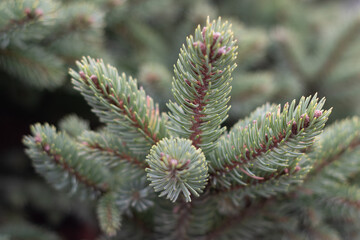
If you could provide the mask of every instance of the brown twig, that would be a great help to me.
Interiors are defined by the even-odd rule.
[[[115,150],[108,147],[103,147],[98,144],[99,143],[91,144],[87,142],[82,142],[82,144],[89,148],[98,150],[99,151],[108,153],[114,155],[119,158],[119,159],[124,160],[132,164],[134,164],[141,168],[145,169],[147,166],[148,165],[144,162],[141,162],[140,160],[135,157],[132,156],[125,153],[121,153]]]

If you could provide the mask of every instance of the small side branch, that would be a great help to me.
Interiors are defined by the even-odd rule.
[[[124,160],[139,167],[140,168],[145,169],[148,165],[145,163],[147,162],[142,162],[137,158],[125,153],[121,153],[115,150],[108,147],[104,147],[97,143],[93,143],[91,144],[87,142],[82,142],[83,145],[91,149],[101,151],[99,152],[104,152],[109,154],[114,155],[120,159],[118,160]]]
[[[41,137],[40,136],[36,136],[35,138],[35,142],[41,146],[41,150],[46,153],[48,157],[52,159],[56,164],[57,165],[67,172],[75,177],[77,181],[81,182],[82,183],[86,186],[90,188],[103,194],[109,191],[109,186],[106,184],[99,185],[95,183],[90,179],[85,176],[82,175],[68,164],[67,163],[65,159],[60,155],[62,154],[57,153],[55,149],[52,149],[50,145],[47,143],[41,141]]]

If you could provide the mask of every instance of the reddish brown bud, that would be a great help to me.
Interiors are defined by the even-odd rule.
[[[207,29],[206,27],[203,27],[202,32],[203,39],[205,39],[205,33]]]
[[[215,42],[220,36],[221,35],[220,32],[216,32],[213,34],[213,38]]]
[[[295,172],[299,172],[297,171],[301,170],[301,167],[297,165],[294,170]]]
[[[95,85],[98,86],[99,82],[98,83],[98,79],[96,75],[91,75],[90,78]]]
[[[292,132],[295,136],[298,132],[297,127],[297,123],[294,121],[293,120],[292,127]]]
[[[286,169],[285,167],[284,172],[286,175],[289,171],[289,169],[287,168]]]
[[[84,80],[88,80],[86,78],[86,74],[82,71],[80,71],[79,73],[80,77]]]
[[[45,144],[43,147],[43,150],[48,153],[50,150],[50,145],[49,144]]]
[[[246,153],[245,154],[248,159],[250,159],[250,152],[247,148],[246,151]]]
[[[107,93],[110,93],[110,87],[107,83],[105,86],[105,88]],[[141,86],[141,88],[142,88],[142,87]]]
[[[314,115],[314,117],[318,118],[319,117],[322,115],[322,111],[318,110],[315,110]]]
[[[304,128],[307,128],[308,127],[310,123],[310,119],[308,115],[306,115],[304,121]]]
[[[37,143],[41,143],[42,141],[42,139],[40,135],[38,133],[34,138],[35,142]]]
[[[225,46],[221,47],[218,49],[218,55],[222,55],[226,53],[227,52],[225,48]]]
[[[206,45],[202,42],[200,42],[199,45],[200,49],[204,56],[205,54],[206,56]]]
[[[169,163],[171,167],[173,167],[177,166],[178,162],[176,159],[170,159]]]

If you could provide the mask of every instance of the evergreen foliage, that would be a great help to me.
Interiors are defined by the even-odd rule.
[[[100,60],[88,57],[77,63],[78,70],[71,69],[72,82],[76,90],[82,94],[104,126],[96,131],[90,130],[86,123],[73,115],[60,123],[61,132],[47,124],[36,124],[31,127],[31,135],[25,137],[23,142],[37,172],[56,188],[84,198],[96,200],[99,225],[105,234],[116,239],[260,239],[331,239],[348,239],[359,234],[358,228],[343,225],[359,226],[359,183],[356,178],[360,169],[359,146],[360,140],[359,119],[355,117],[341,121],[322,131],[332,110],[324,110],[325,99],[318,99],[316,94],[284,105],[265,104],[227,130],[221,125],[227,117],[232,72],[235,68],[236,46],[230,24],[219,19],[212,21],[208,20],[205,26],[196,28],[194,35],[187,38],[175,67],[172,88],[174,100],[168,103],[169,113],[160,113],[159,107],[134,79],[118,73],[116,69]]]
[[[65,68],[71,63],[85,54],[90,45],[94,54],[108,58],[103,46],[103,12],[97,8],[97,5],[83,2],[79,3],[74,2],[64,3],[60,1],[50,0],[41,0],[37,1],[29,0],[5,0],[0,3],[0,66],[1,70],[30,87],[37,89],[53,89],[63,85],[66,79]]]
[[[323,19],[313,19],[310,23],[304,22],[304,26],[311,25],[307,28],[295,31],[285,27],[278,29],[274,32],[274,39],[279,51],[278,56],[283,64],[289,69],[291,73],[298,81],[304,89],[309,92],[316,90],[327,96],[331,96],[329,103],[337,110],[339,115],[359,113],[358,108],[348,109],[349,103],[359,101],[358,93],[360,89],[360,85],[358,79],[359,73],[358,69],[354,68],[354,62],[358,62],[359,52],[358,40],[359,40],[360,19],[357,14],[344,18],[331,11],[322,18],[333,16],[331,17],[337,20],[331,27],[326,25]],[[316,28],[321,30],[315,32],[311,32],[311,28]],[[310,33],[311,37],[303,37]]]

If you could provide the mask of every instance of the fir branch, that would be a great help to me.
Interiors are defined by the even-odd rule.
[[[98,144],[89,145],[88,143],[84,142],[81,143],[85,145],[85,146],[99,151],[109,153],[107,154],[112,154],[119,158],[119,160],[124,160],[128,162],[129,163],[134,164],[141,168],[145,168],[144,169],[148,166],[143,162],[141,162],[136,158],[125,153],[119,153],[119,152],[109,148],[104,148]]]
[[[52,32],[52,34],[47,36],[41,40],[40,44],[44,46],[48,46],[52,44],[53,44],[54,41],[58,41],[72,34],[79,32],[79,33],[83,32],[83,34],[85,34],[87,30],[88,31],[92,30],[93,26],[93,21],[91,17],[90,16],[82,15],[78,15],[73,18],[71,22],[67,22],[62,25],[60,25],[56,26],[55,32]],[[72,6],[73,9],[76,6]]]
[[[302,155],[301,150],[311,145],[314,141],[314,137],[320,133],[331,111],[323,111],[324,99],[319,102],[315,97],[302,98],[296,107],[294,100],[291,105],[286,104],[281,114],[280,107],[275,111],[266,113],[260,122],[255,121],[244,128],[233,128],[228,135],[223,136],[220,141],[217,148],[210,157],[210,167],[211,181],[215,184],[220,183],[227,188],[234,184],[247,185],[247,182],[258,181],[264,180],[273,173],[285,171],[289,172],[294,167],[298,157]]]
[[[61,85],[65,79],[65,75],[63,72],[63,62],[61,59],[40,47],[36,46],[30,46],[26,49],[19,49],[11,46],[6,49],[0,49],[0,67],[11,75],[16,77],[23,81],[26,84],[31,85],[40,89],[46,88],[48,89],[52,89]]]
[[[121,222],[122,218],[121,217],[120,212],[116,204],[116,199],[114,194],[110,192],[100,198],[98,202],[97,209],[97,214],[99,221],[101,229],[109,236],[114,236],[121,226]]]
[[[107,146],[102,143],[94,141],[93,142],[94,135],[92,135],[92,138],[86,137],[82,137],[81,145],[84,152],[82,154],[85,156],[96,154],[100,152],[105,155],[109,155],[110,157],[115,156],[117,160],[110,160],[112,161],[108,164],[115,167],[119,162],[124,161],[143,169],[145,169],[147,166],[146,162],[141,162],[137,157],[133,156],[125,150],[121,151],[112,148]],[[90,153],[89,150],[92,151],[93,149],[93,153]],[[125,145],[121,147],[125,148]]]
[[[83,194],[92,194],[89,196],[95,196],[99,194],[103,194],[108,191],[110,186],[107,182],[107,170],[94,160],[86,161],[79,157],[75,142],[71,138],[64,134],[56,132],[55,128],[47,124],[44,125],[36,124],[31,129],[33,136],[28,136],[24,138],[24,144],[29,148],[25,151],[33,161],[35,169],[57,188],[62,189],[68,189],[73,194],[76,190]],[[80,189],[81,185],[84,188]]]
[[[103,193],[107,192],[108,188],[106,185],[98,185],[94,182],[85,176],[76,171],[76,170],[67,163],[68,159],[64,159],[61,155],[61,154],[56,152],[56,150],[51,148],[49,144],[45,143],[41,143],[41,141],[35,143],[41,144],[42,149],[52,161],[53,161],[60,167],[71,175],[75,177],[75,178],[78,182],[82,183],[88,187],[100,192]]]
[[[208,172],[207,163],[204,155],[201,150],[195,148],[190,140],[178,138],[165,138],[158,143],[159,144],[153,146],[146,160],[150,167],[146,168],[148,180],[151,181],[150,186],[153,186],[156,192],[162,191],[159,196],[165,196],[175,203],[181,192],[185,199],[186,202],[191,202],[191,194],[192,194],[198,197],[205,187],[207,182]]]
[[[251,112],[249,116],[243,119],[241,119],[236,123],[232,126],[232,129],[241,128],[245,128],[249,126],[247,125],[254,123],[255,121],[258,125],[264,122],[265,118],[272,112],[276,112],[278,110],[279,106],[275,104],[273,104],[267,103],[257,108]]]
[[[344,167],[352,165],[352,157],[348,155],[355,151],[356,155],[356,149],[358,149],[360,144],[360,122],[358,117],[354,117],[352,118],[343,120],[334,124],[330,126],[319,136],[317,141],[313,148],[313,151],[308,154],[310,158],[314,164],[313,170],[309,174],[306,179],[306,181],[311,181],[323,177],[323,172],[328,168],[337,168],[337,163],[340,159],[345,164]],[[337,171],[342,171],[349,172],[343,169],[334,170]]]
[[[199,25],[195,32],[195,37],[191,36],[187,38],[187,47],[183,46],[181,50],[177,64],[174,70],[175,76],[172,90],[176,103],[170,101],[168,106],[171,111],[170,116],[172,123],[171,129],[181,137],[187,138],[191,140],[196,148],[201,148],[206,154],[213,149],[218,138],[226,129],[220,128],[220,124],[227,118],[229,95],[230,91],[231,73],[234,69],[236,65],[232,65],[236,57],[236,47],[233,38],[233,34],[229,29],[227,22],[222,25],[220,17],[218,20],[213,22],[207,21],[207,25],[201,30]]]
[[[163,137],[167,135],[166,123],[167,119],[165,115],[160,116],[158,105],[154,106],[153,99],[146,95],[142,88],[138,89],[136,81],[131,78],[127,79],[126,75],[119,76],[116,69],[108,65],[107,67],[101,60],[96,61],[90,58],[83,58],[82,62],[76,62],[80,70],[78,73],[71,69],[70,74],[72,75],[75,88],[80,91],[88,102],[93,107],[93,111],[99,116],[101,121],[108,124],[110,130],[119,135],[127,142],[130,149],[139,152],[147,152],[149,148]]]
[[[232,186],[228,189],[224,189],[222,192],[218,192],[218,194],[225,194],[239,190],[247,188],[255,187],[255,188],[259,189],[260,185],[269,182],[273,180],[279,180],[281,177],[290,178],[301,170],[300,166],[296,165],[295,167],[291,168],[289,167],[282,170],[278,170],[264,177],[256,177],[258,178],[251,177],[246,183],[246,185],[236,185]],[[245,174],[249,174],[247,173],[244,171]],[[265,188],[264,186],[261,187]]]
[[[43,15],[43,13],[41,9],[35,9],[25,8],[24,11],[24,15],[22,18],[18,19],[10,19],[8,23],[1,29],[0,30],[0,34],[2,34],[7,33],[16,29],[21,28],[29,24],[37,22]]]
[[[347,146],[343,146],[339,152],[337,154],[330,157],[326,159],[322,159],[322,162],[318,164],[315,164],[313,171],[312,169],[312,174],[316,175],[316,174],[320,173],[323,169],[337,161],[343,156],[345,152],[351,151],[356,148],[360,146],[360,139],[353,139],[353,141]],[[310,174],[309,176],[311,176]]]

